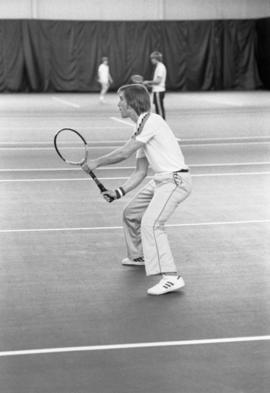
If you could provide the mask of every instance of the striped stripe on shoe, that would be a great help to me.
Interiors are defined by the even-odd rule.
[[[159,283],[149,289],[148,289],[147,293],[151,295],[160,295],[175,291],[180,289],[184,287],[185,283],[182,277],[181,276],[177,276],[169,275],[168,276],[164,275],[162,279],[161,279]]]

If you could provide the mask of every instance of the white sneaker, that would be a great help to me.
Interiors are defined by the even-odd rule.
[[[143,266],[145,265],[144,258],[142,257],[140,257],[133,259],[132,260],[127,257],[122,260],[122,265],[127,266]]]
[[[169,292],[175,291],[179,289],[184,287],[185,285],[183,278],[181,276],[165,275],[162,278],[159,283],[149,289],[148,289],[147,293],[151,295],[160,295],[165,294]]]

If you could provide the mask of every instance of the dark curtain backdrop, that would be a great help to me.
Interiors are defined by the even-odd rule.
[[[266,18],[264,19],[258,20],[256,25],[257,27],[258,44],[257,55],[257,60],[259,72],[264,88],[270,89],[270,18]]]
[[[168,90],[177,90],[186,91],[235,89],[242,90],[255,89],[261,87],[256,54],[255,52],[258,40],[255,20],[189,21],[151,21],[141,22],[109,21],[105,22],[93,21],[53,21],[31,20],[0,20],[0,92],[48,92],[52,91],[67,92],[89,92],[98,90],[97,68],[103,55],[109,56],[111,73],[114,80],[113,89],[117,89],[121,84],[128,83],[132,74],[139,73],[148,79],[152,77],[153,70],[148,55],[155,49],[163,53],[168,72],[167,85]]]

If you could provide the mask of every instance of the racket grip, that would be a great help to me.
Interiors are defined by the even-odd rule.
[[[97,183],[96,183],[98,187],[101,192],[102,193],[108,191],[104,185],[98,181]]]
[[[105,193],[106,194],[106,201],[110,203],[114,201],[114,198],[107,194],[106,193],[106,191],[108,191],[102,183],[101,182],[98,186],[99,190],[100,188],[101,193]]]
[[[100,182],[92,171],[89,174],[92,178],[96,184],[99,189],[101,193],[106,193],[104,192],[108,191],[106,187]],[[105,199],[110,203],[114,201],[114,198],[108,195],[107,194]]]
[[[115,199],[109,195],[105,193],[103,195],[104,199],[109,203],[113,202]]]

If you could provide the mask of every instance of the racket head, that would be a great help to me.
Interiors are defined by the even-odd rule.
[[[54,146],[56,151],[58,155],[62,160],[68,164],[73,165],[81,166],[87,161],[88,153],[87,147],[87,143],[85,139],[77,130],[70,128],[62,128],[55,134],[54,139]]]
[[[144,79],[143,76],[142,76],[138,74],[133,74],[131,77],[131,82],[136,84],[143,83]]]

